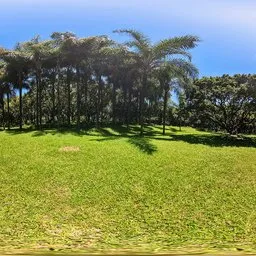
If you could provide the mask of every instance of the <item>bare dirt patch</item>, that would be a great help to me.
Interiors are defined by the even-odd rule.
[[[80,147],[74,146],[66,146],[62,147],[58,150],[61,152],[76,152],[80,151]]]

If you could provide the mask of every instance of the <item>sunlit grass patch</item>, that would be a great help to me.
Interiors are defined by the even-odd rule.
[[[76,146],[64,146],[60,148],[59,151],[62,152],[76,152],[80,151],[80,148]]]

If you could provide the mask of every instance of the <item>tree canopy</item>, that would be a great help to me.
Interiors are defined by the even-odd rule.
[[[196,80],[193,85],[187,93],[188,109],[191,113],[191,121],[194,125],[206,128],[211,128],[215,130],[224,130],[231,134],[236,134],[240,132],[255,132],[256,118],[256,75],[236,75],[234,76],[224,75],[221,77],[206,77]]]
[[[140,133],[143,134],[144,125],[148,123],[163,124],[163,134],[165,134],[165,126],[169,124],[192,125],[201,128],[220,130],[230,133],[247,132],[255,132],[255,75],[242,75],[204,78],[198,79],[199,72],[192,62],[192,55],[190,50],[196,47],[201,42],[197,36],[189,35],[164,39],[154,43],[144,34],[134,30],[124,29],[113,32],[129,36],[129,40],[121,44],[104,35],[99,36],[79,37],[70,32],[55,32],[46,40],[41,40],[39,35],[28,41],[20,43],[12,50],[0,48],[0,104],[1,110],[0,119],[2,127],[19,126],[21,130],[24,124],[33,126],[36,128],[74,126],[78,129],[91,125],[98,127],[108,123],[129,125],[134,124],[140,124]]]

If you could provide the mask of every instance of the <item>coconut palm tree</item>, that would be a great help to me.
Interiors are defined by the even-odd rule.
[[[125,44],[136,54],[136,60],[138,65],[140,69],[141,82],[140,95],[140,117],[141,135],[143,134],[144,118],[144,103],[145,95],[147,91],[148,83],[148,79],[153,70],[158,68],[167,60],[169,60],[179,55],[186,59],[190,61],[191,60],[191,56],[188,50],[196,47],[198,42],[200,41],[198,37],[189,35],[161,40],[161,41],[155,44],[151,43],[150,39],[143,34],[137,31],[133,30],[128,30],[117,30],[113,32],[129,34],[128,35],[133,39]]]

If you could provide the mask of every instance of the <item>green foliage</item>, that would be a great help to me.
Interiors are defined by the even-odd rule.
[[[143,124],[152,120],[160,120],[162,109],[161,101],[163,97],[164,87],[159,85],[159,75],[157,71],[167,64],[169,68],[164,79],[166,84],[177,77],[184,82],[194,76],[197,72],[196,68],[185,58],[190,57],[188,50],[195,47],[199,41],[197,37],[187,36],[163,40],[156,44],[151,44],[150,39],[143,34],[134,30],[119,30],[114,32],[129,34],[132,39],[128,44],[119,44],[104,35],[81,38],[70,32],[55,32],[51,35],[51,39],[42,41],[38,35],[31,40],[18,44],[13,51],[1,49],[0,58],[6,67],[5,74],[6,80],[11,87],[19,90],[19,102],[18,109],[11,107],[8,116],[2,119],[2,126],[6,125],[3,120],[7,119],[9,124],[16,125],[18,121],[20,128],[27,123],[34,125],[38,130],[46,126],[55,125],[59,127],[76,123],[78,130],[83,125],[93,124],[97,127],[104,123],[124,123],[128,126],[135,123],[140,123],[143,133]],[[11,102],[16,102],[16,98],[10,97],[11,106],[17,106]],[[6,92],[2,92],[2,98],[8,97]],[[1,104],[3,114],[6,104]]]
[[[202,126],[225,130],[229,133],[234,134],[241,132],[251,131],[255,130],[256,118],[256,75],[236,75],[232,77],[227,75],[220,77],[213,77],[196,80],[192,88],[188,92],[188,96],[189,108],[194,111],[195,118],[200,122]]]
[[[149,37],[135,30],[123,29],[114,32],[130,35],[131,40],[121,45],[104,35],[81,38],[70,32],[55,32],[51,35],[51,39],[42,41],[38,35],[28,42],[19,43],[13,51],[0,48],[0,117],[2,128],[8,123],[8,127],[18,123],[21,129],[23,124],[32,124],[38,129],[45,127],[57,127],[76,124],[78,129],[92,124],[98,127],[107,123],[132,125],[139,123],[143,135],[143,125],[152,123],[163,124],[163,135],[165,131],[165,126],[171,123],[175,125],[185,124],[207,129],[225,131],[232,134],[243,133],[255,133],[256,129],[255,93],[256,75],[241,75],[203,78],[197,79],[191,87],[199,72],[191,62],[191,54],[189,50],[197,46],[200,41],[198,37],[189,35],[164,39],[156,43],[152,43]],[[174,93],[178,100],[185,95],[181,102],[171,102],[171,97]],[[15,96],[18,88],[19,105]]]

